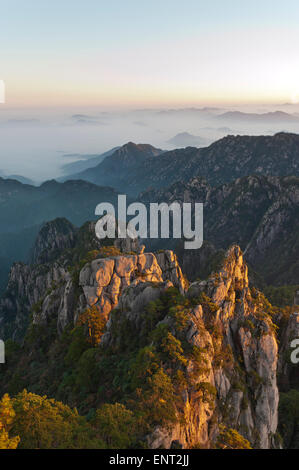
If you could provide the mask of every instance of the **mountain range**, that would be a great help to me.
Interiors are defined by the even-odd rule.
[[[299,175],[299,135],[280,132],[273,136],[228,136],[204,148],[189,147],[165,152],[150,146],[142,146],[131,143],[127,144],[117,151],[94,168],[85,171],[69,178],[86,180],[99,185],[109,185],[124,193],[135,195],[149,187],[158,188],[166,187],[178,180],[187,181],[194,176],[204,177],[210,185],[216,186],[230,182],[240,177],[256,174],[268,176],[276,176]]]
[[[112,149],[99,155],[75,155],[77,159],[76,161],[62,165],[61,169],[62,169],[63,173],[67,175],[71,175],[85,170],[96,166],[102,162],[105,158],[113,154],[120,147],[116,147]],[[58,181],[65,181],[66,177],[61,177]]]
[[[180,203],[187,202],[202,202],[204,206],[204,240],[213,244],[216,250],[227,249],[232,243],[238,243],[244,251],[248,262],[268,284],[282,285],[287,284],[298,284],[299,274],[299,177],[292,176],[286,177],[273,177],[258,175],[239,178],[232,182],[214,188],[202,179],[196,176],[187,182],[178,182],[165,189],[156,190],[154,189],[141,193],[140,200],[146,203],[153,202],[165,202],[169,204],[176,201]],[[201,262],[196,265],[196,253],[192,253],[193,263],[184,263],[183,257],[180,261],[189,279],[196,279],[202,268]],[[189,254],[186,250],[183,255],[189,259]],[[197,256],[202,256],[201,249]]]
[[[272,306],[261,292],[249,284],[247,264],[240,248],[234,245],[226,252],[218,268],[205,279],[189,284],[182,272],[174,253],[168,250],[156,253],[134,251],[120,252],[115,245],[101,246],[94,236],[94,224],[86,224],[78,231],[67,220],[55,219],[40,232],[34,251],[34,262],[28,265],[17,263],[12,267],[8,287],[0,302],[0,329],[2,337],[9,338],[8,358],[9,364],[1,365],[0,393],[9,393],[26,402],[21,423],[28,421],[27,410],[38,416],[26,430],[16,423],[12,429],[21,437],[20,447],[42,448],[46,445],[61,447],[74,445],[75,435],[64,436],[48,416],[34,406],[46,394],[75,408],[81,416],[81,433],[89,429],[89,436],[95,436],[92,447],[143,448],[226,448],[228,444],[234,448],[279,448],[282,441],[291,446],[296,438],[296,431],[285,427],[290,408],[279,409],[279,372],[288,343],[293,338],[294,314],[285,320],[280,311]],[[45,443],[44,429],[49,429],[51,438]],[[294,376],[288,368],[286,378],[294,383]],[[89,440],[75,446],[90,448]],[[118,432],[111,434],[115,419]],[[276,333],[279,328],[282,341],[278,342]],[[281,397],[286,402],[290,395],[281,393]],[[69,421],[69,413],[64,413],[65,422]],[[48,426],[38,426],[42,419]],[[57,403],[51,399],[51,409]],[[50,248],[51,256],[44,258]]]
[[[278,111],[263,113],[246,113],[238,111],[228,111],[217,116],[217,119],[225,121],[234,121],[250,123],[257,123],[257,124],[262,122],[267,123],[276,123],[280,124],[287,123],[299,123],[299,117],[294,114],[290,114],[282,111]]]
[[[88,181],[98,185],[109,185],[116,188],[125,186],[128,174],[135,171],[135,169],[140,167],[144,161],[151,158],[155,159],[163,153],[163,151],[147,144],[134,144],[133,142],[129,142],[115,151],[111,155],[107,157],[98,165],[92,168],[89,168],[84,171],[77,174],[69,176],[68,179],[80,179]]]
[[[98,165],[81,173],[82,180],[74,179],[63,183],[48,181],[37,187],[12,180],[0,178],[0,215],[2,221],[0,235],[2,241],[0,253],[1,264],[0,277],[3,287],[12,259],[25,260],[40,225],[57,217],[66,217],[77,226],[94,217],[94,209],[99,202],[116,202],[117,191],[128,194],[135,199],[148,188],[158,189],[147,193],[147,199],[168,201],[176,197],[182,201],[186,194],[195,201],[205,202],[205,238],[219,249],[226,249],[230,242],[238,242],[243,250],[248,249],[248,260],[269,283],[297,282],[298,267],[296,267],[297,251],[297,210],[298,178],[282,178],[288,175],[299,176],[299,135],[280,133],[273,136],[228,136],[205,148],[199,149],[192,147],[165,152],[148,145],[128,143],[110,154]],[[277,252],[282,261],[272,267],[272,258],[268,255],[279,239],[280,248]],[[267,237],[274,238],[262,249],[262,230],[267,230]],[[285,253],[289,253],[289,259],[281,269]],[[276,216],[275,230],[269,227]],[[108,188],[109,183],[117,189]],[[92,179],[95,184],[84,180]],[[293,242],[288,241],[293,237]]]
[[[0,394],[6,398],[1,407],[11,405],[11,435],[20,437],[19,448],[165,448],[170,449],[193,448],[298,448],[299,410],[299,373],[290,359],[290,344],[299,334],[297,306],[299,295],[299,135],[280,132],[273,136],[228,136],[205,148],[189,147],[166,152],[149,145],[129,143],[105,156],[103,161],[65,182],[47,181],[39,187],[0,177],[0,274],[3,292],[0,298],[0,337],[5,339],[6,363],[0,365]],[[119,192],[129,194],[129,201],[204,204],[204,245],[198,250],[183,250],[183,240],[96,239],[94,209],[99,202],[110,202],[115,206]]]
[[[64,183],[60,183],[54,180],[46,182],[38,187],[26,184],[13,180],[0,178],[0,216],[1,220],[0,233],[0,291],[5,287],[10,266],[14,260],[27,261],[36,236],[41,225],[50,220],[57,217],[66,217],[77,226],[87,221],[95,218],[94,212],[98,203],[103,202],[117,203],[117,194],[114,189],[107,187],[100,187],[84,181],[68,181]]]

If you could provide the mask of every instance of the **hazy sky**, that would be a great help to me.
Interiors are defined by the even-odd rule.
[[[6,106],[77,106],[81,105],[114,106],[177,106],[219,103],[231,104],[248,102],[279,103],[299,100],[299,4],[297,0],[151,0],[0,0],[0,78],[6,81]]]

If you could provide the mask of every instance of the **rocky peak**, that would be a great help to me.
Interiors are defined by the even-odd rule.
[[[75,228],[66,218],[58,218],[54,220],[46,223],[42,227],[38,235],[32,251],[32,264],[43,264],[55,259],[65,250],[73,247],[75,239]]]
[[[199,363],[194,359],[188,359],[183,370],[186,377],[185,387],[180,392],[184,407],[177,410],[178,423],[167,427],[157,426],[148,437],[148,445],[153,448],[169,448],[177,441],[181,447],[189,448],[195,445],[210,447],[216,440],[219,433],[219,422],[235,429],[251,442],[254,447],[268,448],[275,444],[274,437],[277,425],[278,393],[276,381],[277,355],[277,343],[272,322],[266,308],[255,291],[251,292],[248,283],[247,267],[239,246],[233,246],[228,251],[218,272],[213,273],[206,281],[192,283],[189,289],[181,291],[189,301],[183,301],[186,323],[178,329],[177,325],[170,312],[160,319],[159,324],[167,326],[173,336],[197,351],[201,359]],[[102,348],[112,348],[115,352],[121,343],[122,323],[127,325],[126,331],[131,331],[135,338],[144,328],[144,311],[148,302],[158,298],[169,289],[169,282],[159,283],[156,290],[147,278],[144,282],[133,281],[119,298],[117,310],[110,316],[105,333],[100,344]],[[159,279],[161,274],[156,270]],[[172,366],[165,364],[166,369]]]
[[[214,303],[221,307],[227,298],[227,297],[232,290],[240,292],[248,292],[248,269],[243,257],[243,254],[239,246],[232,246],[227,252],[223,262],[223,266],[218,272],[211,275],[208,280],[192,283],[188,292],[188,296],[193,296],[202,292],[206,292],[209,297],[211,298]]]
[[[133,289],[141,283],[162,284],[168,280],[170,285],[177,287],[182,292],[186,292],[187,284],[179,266],[175,254],[171,251],[165,251],[155,255],[152,253],[145,253],[133,255],[125,255],[108,258],[96,259],[84,266],[80,273],[79,283],[84,293],[80,299],[81,303],[80,308],[81,311],[89,307],[96,306],[100,314],[107,318],[112,309],[116,308],[122,294],[130,285]]]
[[[206,199],[210,189],[210,187],[205,179],[197,176],[192,178],[187,182],[182,181],[178,181],[173,184],[167,189],[154,189],[150,188],[140,194],[139,197],[140,200],[145,203],[150,202],[161,202],[168,201],[169,204],[175,201],[182,203],[185,202],[204,202]]]
[[[101,163],[99,167],[104,168],[109,166],[117,164],[123,167],[130,167],[135,165],[150,157],[155,157],[161,154],[162,150],[156,148],[148,144],[136,144],[132,142],[127,143],[118,149],[110,156],[106,157],[106,159]]]
[[[194,446],[211,447],[215,444],[221,425],[235,429],[255,447],[268,448],[276,445],[275,435],[277,426],[278,392],[276,378],[278,350],[274,327],[265,302],[259,292],[249,287],[247,267],[241,249],[234,245],[226,253],[219,269],[204,281],[197,281],[188,286],[174,253],[170,251],[155,253],[113,254],[114,246],[107,247],[108,256],[93,250],[91,259],[81,257],[76,270],[68,270],[60,258],[52,263],[31,266],[15,265],[11,271],[10,290],[0,301],[0,333],[9,319],[9,337],[14,337],[12,330],[20,332],[28,320],[29,313],[33,311],[33,323],[41,325],[57,323],[58,332],[62,332],[68,325],[75,326],[80,315],[91,309],[97,312],[98,317],[107,320],[105,332],[100,338],[99,347],[117,354],[129,353],[125,348],[142,341],[144,346],[155,347],[154,331],[165,334],[179,350],[179,365],[174,366],[175,360],[160,359],[164,374],[171,374],[169,380],[173,380],[175,403],[175,421],[155,426],[147,436],[148,445],[153,448],[170,448],[175,442],[186,449]],[[185,379],[177,385],[175,377],[181,376]],[[83,234],[89,234],[84,228],[80,240],[85,245]],[[152,313],[148,309],[149,304],[154,305]],[[168,303],[163,302],[164,295],[168,296]]]
[[[33,252],[33,264],[16,263],[12,266],[6,291],[0,300],[0,332],[3,338],[10,336],[17,340],[22,339],[29,320],[29,316],[34,310],[33,323],[48,323],[53,317],[57,317],[57,326],[59,333],[69,324],[74,324],[79,314],[91,306],[95,306],[101,316],[107,319],[110,312],[117,304],[123,290],[131,284],[136,285],[140,282],[162,283],[167,280],[181,290],[186,289],[186,282],[179,266],[175,255],[171,252],[166,252],[155,255],[151,253],[144,253],[144,246],[140,248],[138,239],[114,239],[114,246],[104,246],[95,236],[95,222],[87,222],[78,230],[65,219],[57,219],[44,225],[37,238]],[[81,264],[87,256],[85,266]],[[88,257],[94,260],[87,263]],[[114,252],[115,256],[108,255]]]

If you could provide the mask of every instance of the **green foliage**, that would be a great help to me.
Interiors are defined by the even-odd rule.
[[[99,257],[104,257],[102,258],[118,256],[122,255],[121,251],[117,248],[115,246],[111,245],[111,246],[102,246],[99,252]]]
[[[219,308],[214,302],[213,303],[210,297],[208,297],[203,291],[197,299],[196,297],[196,302],[199,304],[201,304],[204,310],[211,313],[212,314],[216,313]]]
[[[107,448],[112,449],[123,449],[136,447],[136,437],[138,436],[139,428],[139,424],[138,420],[132,411],[126,408],[123,404],[117,403],[113,404],[104,404],[96,412],[94,419],[92,419],[92,424],[98,431],[104,441]]]
[[[0,402],[0,449],[15,449],[18,445],[20,440],[19,436],[13,437],[8,436],[11,429],[13,421],[15,417],[15,414],[11,400],[8,394],[5,394],[2,398]]]
[[[253,287],[251,290],[252,301],[254,305],[256,305],[257,309],[257,313],[265,313],[271,316],[273,316],[276,312],[277,314],[277,309],[275,309],[263,293]]]
[[[130,370],[131,384],[131,389],[134,390],[143,386],[147,382],[148,378],[152,376],[160,367],[160,360],[153,346],[147,346],[139,350],[135,360],[131,364]]]
[[[184,301],[184,304],[179,304],[169,309],[169,315],[173,318],[175,322],[174,326],[175,326],[176,331],[181,332],[187,327],[189,320],[188,309],[189,311],[190,307],[189,302]]]
[[[19,352],[21,348],[20,345],[11,339],[7,339],[9,340],[5,341],[5,351],[6,361],[13,357]]]
[[[278,286],[280,287],[272,286],[266,286],[263,290],[265,295],[273,305],[280,307],[284,307],[293,305],[295,293],[299,288],[298,284],[294,286],[292,285],[288,285],[284,286]]]
[[[221,426],[220,434],[219,435],[217,440],[216,447],[220,449],[250,449],[252,448],[249,441],[247,440],[234,429],[225,427],[226,426]]]
[[[0,383],[1,389],[13,386],[14,393],[19,393],[15,399],[17,419],[13,429],[21,438],[21,446],[38,448],[63,447],[69,448],[102,447],[124,448],[146,445],[145,437],[158,425],[165,427],[184,420],[183,392],[188,388],[203,402],[209,403],[212,407],[215,401],[216,391],[207,381],[196,385],[199,375],[206,374],[208,366],[206,358],[208,348],[199,348],[187,342],[185,333],[190,324],[189,312],[200,299],[185,299],[176,288],[169,288],[159,299],[145,307],[138,326],[129,316],[118,310],[111,311],[110,318],[113,343],[107,348],[97,347],[104,328],[97,310],[92,308],[85,311],[75,328],[66,329],[61,336],[57,336],[56,325],[58,320],[53,315],[53,325],[31,326],[22,348],[11,347],[14,368],[8,368]],[[216,306],[207,296],[201,295],[200,300],[208,311],[213,319]],[[213,335],[221,334],[213,323]],[[54,402],[44,397],[44,393],[55,398]],[[29,431],[30,419],[35,424]],[[25,386],[30,391],[20,393]],[[187,367],[192,360],[192,368]],[[88,419],[80,415],[88,415]]]
[[[280,394],[279,409],[279,425],[278,429],[283,439],[283,448],[299,449],[299,436],[298,432],[299,426],[299,390],[290,390],[289,392]]]
[[[184,306],[189,302],[179,292],[176,288],[172,287],[167,290],[160,298],[153,302],[151,302],[146,306],[145,311],[143,317],[146,323],[146,333],[154,329],[155,324],[160,320],[162,320],[167,314],[176,320],[176,327],[182,326],[185,323],[186,326],[186,316],[180,313],[184,308]]]
[[[167,374],[161,366],[153,373],[148,375],[146,378],[145,384],[142,384],[142,388],[137,388],[133,395],[133,401],[128,400],[128,402],[131,406],[135,403],[136,408],[143,418],[143,423],[152,428],[157,425],[167,425],[176,422],[177,418],[176,413],[176,399],[174,389],[171,378]]]
[[[66,405],[53,399],[49,399],[45,396],[41,396],[29,393],[25,390],[16,396],[12,401],[15,413],[15,417],[13,422],[12,431],[20,436],[20,448],[35,449],[52,449],[93,448],[103,448],[104,444],[100,439],[98,439],[94,430],[83,417],[79,416],[77,411],[70,408]]]
[[[75,376],[75,382],[79,389],[89,391],[94,389],[96,385],[95,377],[95,373],[97,369],[96,360],[96,356],[98,352],[96,348],[92,348],[85,351],[81,356],[78,362],[77,369],[76,367],[77,372]]]
[[[215,402],[215,398],[217,393],[216,388],[208,382],[201,382],[197,384],[196,384],[195,388],[198,393],[200,394],[202,401],[207,403],[212,407]]]
[[[87,348],[87,343],[83,327],[77,327],[72,330],[70,334],[70,338],[71,340],[64,360],[67,365],[72,365],[78,362],[81,356]]]
[[[162,360],[167,360],[173,363],[179,363],[183,365],[187,365],[187,360],[183,354],[184,352],[181,343],[181,341],[174,337],[168,329],[167,325],[163,324],[159,324],[156,328],[152,333],[151,336],[155,345],[157,346],[157,350],[160,352]]]
[[[100,313],[96,306],[92,306],[84,311],[80,316],[77,323],[79,325],[85,325],[87,330],[90,343],[94,346],[98,345],[106,325],[107,319],[104,315]]]

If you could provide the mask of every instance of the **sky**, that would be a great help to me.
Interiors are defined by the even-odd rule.
[[[6,107],[37,107],[90,106],[138,108],[145,107],[256,103],[299,102],[299,4],[298,0],[197,0],[109,0],[0,0],[0,80],[4,80],[6,92]]]

